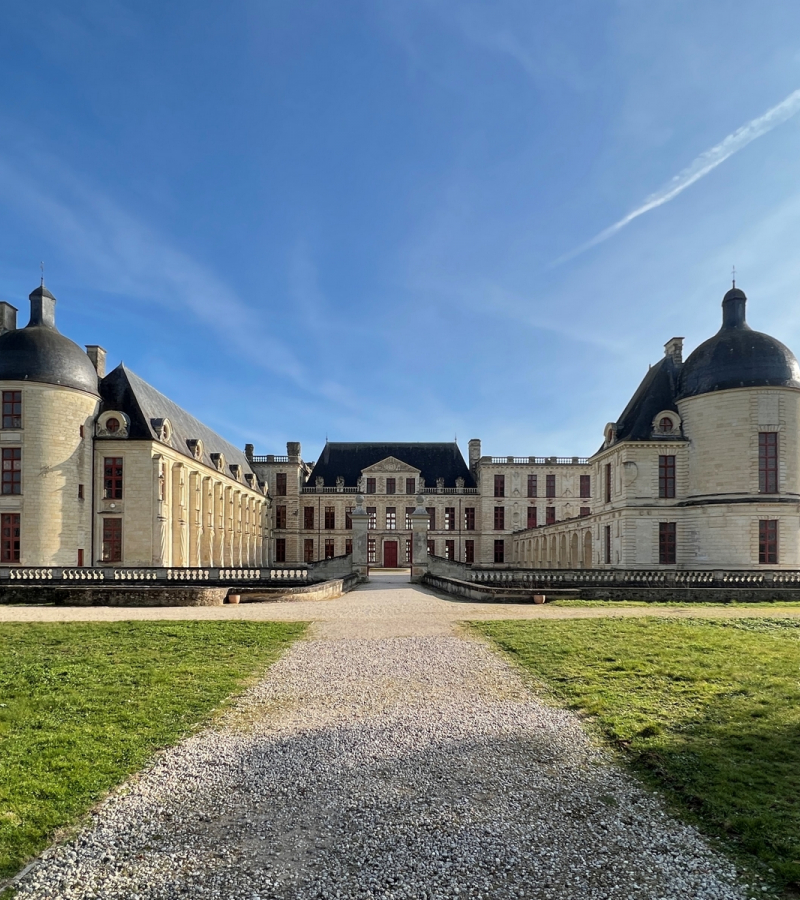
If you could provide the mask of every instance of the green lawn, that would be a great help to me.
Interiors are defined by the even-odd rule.
[[[0,624],[0,879],[16,872],[27,859],[47,845],[55,830],[73,821],[126,775],[140,769],[154,751],[174,742],[208,719],[210,712],[266,666],[306,628],[304,624],[222,622],[127,622],[95,624]]]
[[[622,749],[640,773],[659,786],[687,817],[729,842],[737,852],[772,867],[781,886],[796,889],[800,884],[800,621],[790,619],[686,620],[646,618],[626,619],[609,619],[478,623],[475,627],[493,640],[570,707],[590,715],[606,738]]]
[[[747,602],[733,601],[703,602],[679,601],[613,600],[594,600],[564,599],[549,602],[548,606],[572,608],[590,607],[673,607],[702,609],[703,607],[768,608],[775,612],[780,612],[785,609],[795,613],[800,607],[800,601],[766,600]]]

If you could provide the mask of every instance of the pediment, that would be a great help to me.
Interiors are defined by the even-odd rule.
[[[362,470],[362,475],[368,475],[388,473],[399,473],[419,476],[421,470],[410,465],[392,456],[390,456],[370,466],[366,467]]]

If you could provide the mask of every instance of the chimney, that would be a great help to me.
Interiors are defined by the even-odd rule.
[[[32,292],[29,296],[31,307],[31,316],[27,327],[34,326],[43,326],[55,329],[55,312],[56,298],[42,285]]]
[[[287,442],[287,454],[292,462],[300,463],[301,459],[301,442]]]
[[[670,357],[678,364],[682,363],[682,359],[683,337],[673,337],[664,345],[665,351],[665,356]]]
[[[0,304],[0,334],[15,330],[17,326],[16,321],[17,309],[3,300]]]
[[[252,462],[254,454],[254,444],[246,444],[244,450],[245,456],[248,460],[248,461]]]
[[[481,439],[471,439],[468,444],[469,468],[473,473],[476,471],[478,462],[481,456]]]
[[[86,345],[86,352],[97,372],[98,378],[103,379],[106,374],[106,350],[98,345]]]

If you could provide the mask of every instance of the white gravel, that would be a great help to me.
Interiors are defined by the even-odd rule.
[[[450,634],[358,637],[355,625],[346,638],[339,629],[318,629],[319,639],[298,642],[215,728],[204,731],[168,751],[97,809],[85,829],[69,844],[52,848],[19,885],[18,899],[147,900],[188,897],[263,900],[270,898],[599,898],[746,898],[731,863],[710,848],[692,828],[680,824],[588,739],[574,715],[537,702],[514,669],[483,644]],[[355,592],[351,603],[398,602],[406,589]],[[408,605],[425,602],[421,592]]]

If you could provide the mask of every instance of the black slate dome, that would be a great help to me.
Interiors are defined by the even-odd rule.
[[[723,298],[723,324],[718,333],[697,347],[683,365],[680,378],[679,397],[688,397],[728,389],[746,387],[779,386],[800,388],[800,367],[794,355],[783,343],[768,335],[752,330],[745,320],[746,294],[734,286]]]
[[[55,297],[42,285],[30,294],[31,316],[29,323],[24,328],[11,330],[0,335],[0,381],[21,381],[40,382],[73,388],[98,395],[98,376],[93,364],[85,352],[75,343],[59,332],[55,326]]]

